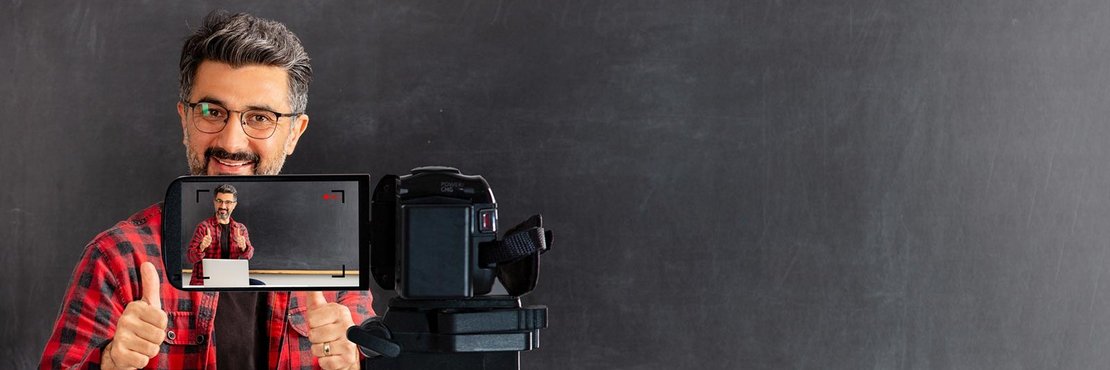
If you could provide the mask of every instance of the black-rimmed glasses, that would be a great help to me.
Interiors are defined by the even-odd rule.
[[[276,130],[280,117],[296,117],[304,112],[284,114],[262,109],[253,109],[242,111],[230,110],[214,103],[202,102],[195,103],[181,102],[189,109],[191,122],[195,128],[202,132],[212,134],[222,131],[229,121],[230,113],[235,112],[239,113],[241,125],[244,131],[249,137],[257,139],[269,139]]]

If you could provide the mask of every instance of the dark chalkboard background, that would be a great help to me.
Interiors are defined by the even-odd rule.
[[[228,182],[238,191],[236,207],[232,213],[232,219],[245,225],[255,252],[249,263],[250,269],[303,270],[341,270],[345,264],[347,269],[358,271],[359,243],[358,182],[315,182],[295,181],[291,182]],[[193,269],[187,258],[187,250],[194,235],[195,228],[200,222],[213,216],[215,208],[212,201],[217,183],[183,183],[181,187],[182,195],[182,226],[180,246],[182,268]],[[336,198],[323,199],[324,194],[335,195]],[[342,190],[343,199],[338,198],[340,194],[332,190]]]
[[[503,227],[541,212],[558,240],[544,259],[540,285],[525,301],[550,306],[550,328],[543,331],[541,349],[522,355],[526,369],[636,369],[1105,368],[1110,356],[1110,124],[1110,2],[1093,0],[973,1],[485,0],[166,2],[8,0],[0,4],[0,72],[0,243],[6,252],[0,262],[0,367],[28,368],[38,359],[82,246],[98,232],[161,198],[167,183],[186,170],[175,108],[177,61],[182,40],[210,9],[246,10],[285,22],[302,37],[316,70],[309,103],[310,125],[285,173],[372,172],[399,173],[421,164],[446,164],[487,177],[500,203]]]

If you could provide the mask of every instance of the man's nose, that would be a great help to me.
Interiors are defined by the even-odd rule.
[[[220,147],[232,153],[249,151],[249,139],[244,130],[241,119],[242,115],[237,112],[233,112],[229,114],[228,120],[223,130],[220,131],[216,140],[216,144]]]

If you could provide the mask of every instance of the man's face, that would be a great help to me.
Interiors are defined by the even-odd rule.
[[[308,126],[308,116],[303,114],[294,118],[282,117],[274,134],[267,139],[258,139],[247,136],[243,129],[239,112],[250,109],[264,109],[279,113],[290,113],[288,75],[286,71],[279,67],[252,65],[235,68],[220,62],[204,61],[198,67],[189,99],[190,103],[205,102],[217,104],[235,112],[229,113],[227,125],[219,132],[212,134],[201,132],[191,123],[192,115],[180,101],[177,106],[184,136],[184,143],[191,175],[275,175],[279,173],[287,155],[292,154],[300,136]]]
[[[216,193],[214,200],[215,214],[218,220],[222,223],[227,223],[229,220],[231,215],[234,210],[237,203],[236,198],[233,194],[225,193]]]

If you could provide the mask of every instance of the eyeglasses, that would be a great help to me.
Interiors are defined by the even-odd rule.
[[[249,137],[257,139],[269,139],[276,130],[280,117],[296,117],[304,112],[284,114],[262,109],[253,109],[242,111],[234,111],[213,103],[203,102],[194,103],[182,102],[189,109],[193,126],[198,130],[205,133],[214,134],[222,131],[229,121],[230,113],[235,112],[239,113],[241,125],[244,131]]]
[[[214,199],[214,203],[218,204],[219,205],[232,205],[238,202],[234,200],[226,200]]]

